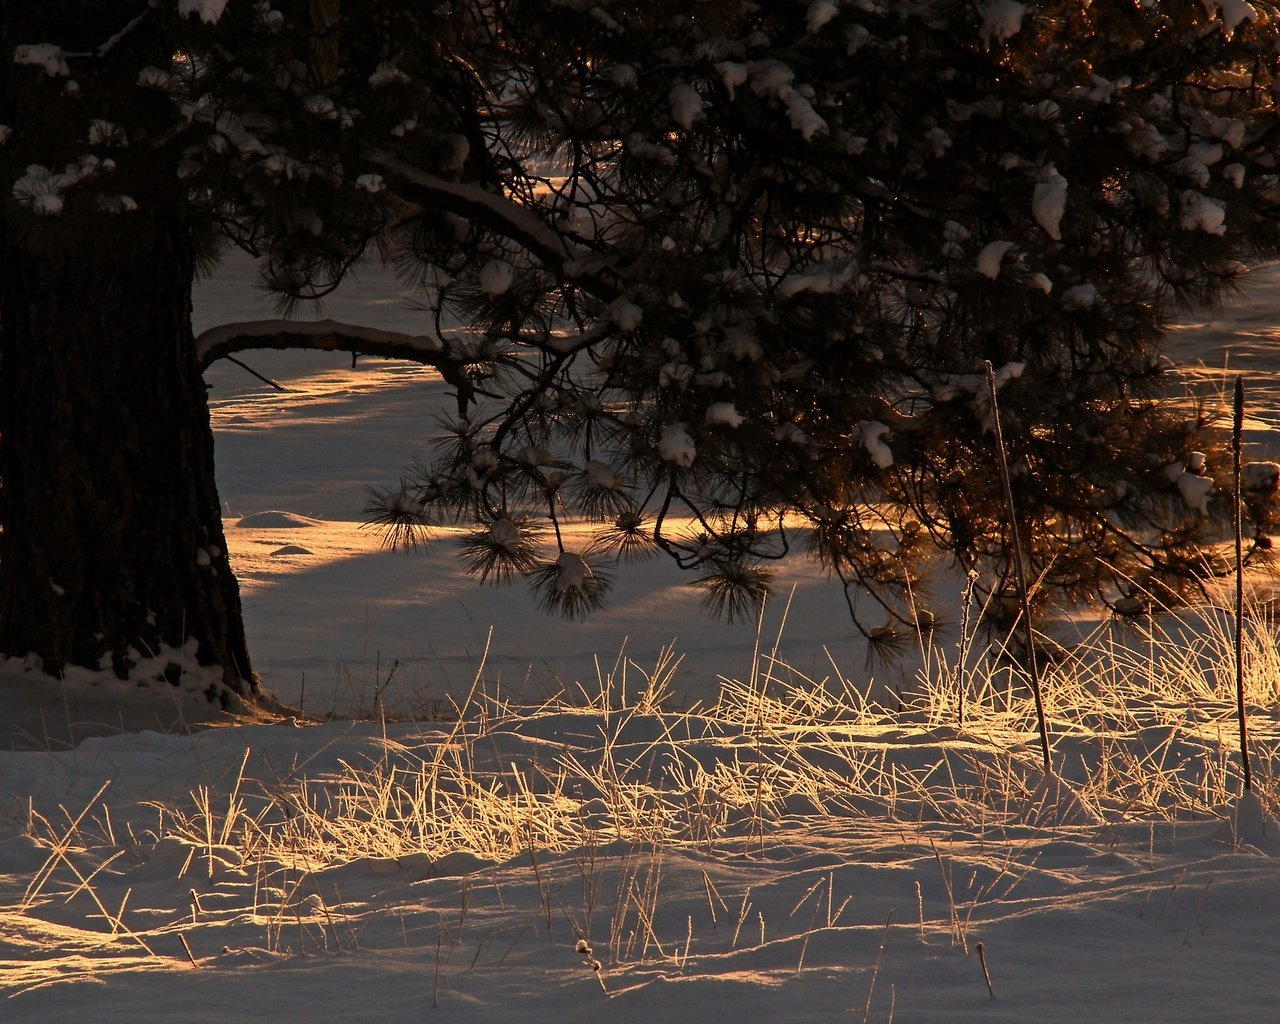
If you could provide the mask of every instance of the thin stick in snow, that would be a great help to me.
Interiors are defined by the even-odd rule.
[[[995,999],[992,983],[985,956],[985,948],[983,942],[977,942],[976,948],[984,979],[990,995],[991,999]]]
[[[891,908],[886,918],[876,958],[869,983],[868,991],[860,1024],[867,1024],[869,1017],[873,994],[885,947],[888,933],[892,920],[894,912]]]
[[[996,381],[992,364],[987,360],[985,367],[996,440],[996,446],[1009,523],[1015,573],[1022,615],[1030,678],[1035,704],[1044,771],[1051,774],[1051,760],[1041,687],[1034,647],[1034,632],[1030,609],[1026,573],[1012,492],[1009,470],[998,406]]]
[[[1244,694],[1243,649],[1244,609],[1242,517],[1242,443],[1244,400],[1243,376],[1237,376],[1235,381],[1233,427],[1232,435],[1234,484],[1233,495],[1233,507],[1235,558],[1235,621],[1234,644],[1237,709],[1244,792],[1249,792],[1253,786],[1248,743]]]
[[[178,933],[178,939],[193,967],[199,968],[201,966],[194,955],[186,937],[183,933]]]

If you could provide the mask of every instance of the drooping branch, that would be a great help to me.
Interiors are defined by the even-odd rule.
[[[522,248],[560,279],[570,280],[585,292],[606,303],[625,296],[626,290],[616,267],[587,271],[585,267],[601,260],[601,254],[548,225],[536,212],[474,182],[454,182],[426,172],[389,153],[379,150],[368,150],[365,155],[375,165],[398,176],[398,193],[426,206],[447,209],[470,222],[481,225]]]
[[[498,193],[486,189],[476,183],[454,182],[425,171],[389,153],[379,150],[370,150],[365,154],[372,163],[399,176],[407,187],[405,191],[435,204],[443,203],[459,214],[486,225],[530,251],[546,262],[554,264],[591,255],[590,251],[579,251],[563,233],[553,230],[532,212]]]
[[[413,335],[331,320],[307,321],[270,319],[226,324],[205,330],[194,340],[198,364],[202,372],[218,359],[249,350],[288,350],[337,351],[410,361],[434,367],[447,382],[457,389],[460,413],[464,415],[474,387],[462,369],[462,362],[441,339],[426,335]]]
[[[436,337],[389,331],[327,319],[316,321],[271,319],[225,324],[205,330],[195,340],[198,364],[202,371],[217,359],[247,350],[282,350],[295,349],[348,352],[359,355],[375,355],[412,361],[441,368],[454,362],[445,343]]]

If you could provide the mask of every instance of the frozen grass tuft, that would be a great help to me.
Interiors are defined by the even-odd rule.
[[[844,927],[833,875],[816,877],[789,913],[749,888],[726,901],[709,874],[721,866],[777,858],[778,835],[856,835],[868,851],[895,843],[934,869],[919,876],[947,911],[929,928],[918,880],[920,939],[931,929],[967,955],[971,929],[1032,869],[1037,849],[1056,835],[1098,842],[1108,829],[1226,820],[1240,789],[1229,617],[1209,611],[1194,621],[1109,625],[1045,670],[1042,695],[1057,773],[1042,771],[1034,698],[1014,662],[965,636],[953,652],[932,651],[913,690],[887,708],[837,670],[815,680],[788,665],[777,644],[758,651],[747,680],[724,679],[715,706],[675,709],[668,703],[677,657],[669,650],[647,671],[620,657],[594,684],[532,708],[508,704],[477,675],[471,690],[440,722],[373,733],[363,753],[275,768],[246,751],[237,769],[196,788],[185,801],[140,804],[115,821],[100,789],[84,807],[47,816],[28,808],[27,837],[47,854],[15,910],[32,923],[64,905],[80,905],[98,944],[135,969],[162,949],[202,963],[192,929],[247,923],[259,931],[261,956],[348,950],[372,941],[371,922],[334,882],[347,871],[453,881],[461,887],[457,910],[441,910],[432,937],[437,999],[470,912],[470,880],[518,874],[537,890],[537,912],[516,934],[479,941],[472,962],[500,963],[533,933],[567,943],[567,957],[611,995],[621,966],[654,962],[681,974],[698,971],[698,943],[732,953],[748,934],[767,946],[771,929],[794,940],[790,969],[799,975],[826,948],[822,936]],[[1254,724],[1255,784],[1263,814],[1276,808],[1279,658],[1270,615],[1258,607],[1245,632],[1245,687]],[[667,864],[699,864],[712,934],[666,909]],[[136,906],[116,890],[136,871],[167,873],[189,894],[168,908]],[[968,836],[987,865],[964,885],[937,844]]]

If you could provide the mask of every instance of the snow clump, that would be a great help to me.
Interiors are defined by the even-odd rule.
[[[690,468],[696,457],[696,448],[683,423],[678,422],[665,425],[658,445],[659,453],[664,460],[672,462],[681,468]]]
[[[723,61],[712,65],[720,76],[723,84],[731,100],[735,98],[737,88],[747,81],[747,69],[744,64],[728,61]]]
[[[1032,208],[1035,220],[1054,241],[1061,241],[1060,222],[1064,213],[1068,186],[1067,181],[1051,163],[1042,173],[1041,180],[1037,182],[1034,188]]]
[[[975,374],[942,374],[930,389],[935,400],[942,403],[949,402],[964,394],[975,396],[986,393],[988,387],[985,372]],[[1025,361],[1012,361],[992,370],[997,390],[1001,389],[1008,381],[1020,378],[1026,367]]]
[[[481,269],[479,277],[480,286],[485,293],[492,296],[497,296],[507,293],[514,281],[514,269],[506,262],[495,260],[489,262]]]
[[[1241,470],[1241,486],[1243,490],[1266,492],[1275,492],[1280,485],[1280,464],[1268,461],[1246,463]]]
[[[798,90],[790,89],[785,96],[789,121],[794,129],[800,132],[804,141],[811,141],[815,135],[826,132],[828,128],[827,122],[814,110],[808,99]]]
[[[620,64],[613,67],[610,71],[610,80],[620,88],[629,88],[635,86],[638,80],[637,72],[631,65]]]
[[[771,97],[786,107],[789,120],[793,128],[800,132],[805,141],[810,141],[816,134],[827,131],[828,124],[813,108],[803,89],[812,97],[812,89],[793,86],[795,71],[775,58],[768,58],[752,62],[747,66],[752,90],[759,97]]]
[[[1186,230],[1198,229],[1212,235],[1224,235],[1226,231],[1225,224],[1225,205],[1217,200],[1192,190],[1184,190],[1180,195],[1181,205],[1180,226]]]
[[[628,332],[636,330],[641,322],[643,314],[641,307],[623,298],[619,298],[609,308],[609,316],[612,321],[617,324],[621,331]]]
[[[216,24],[222,15],[228,0],[178,0],[178,12],[180,16],[189,17],[197,14],[205,24]]]
[[[809,7],[806,18],[806,28],[809,34],[815,34],[838,14],[838,6],[830,0],[813,0]]]
[[[128,143],[126,133],[122,127],[112,122],[102,119],[93,119],[90,126],[89,141],[91,145],[126,147]]]
[[[588,459],[583,467],[589,487],[612,491],[619,491],[623,489],[623,480],[613,468],[608,464],[595,459]]]
[[[953,144],[950,134],[940,127],[934,126],[924,133],[924,140],[929,146],[934,158],[941,158]]]
[[[172,83],[172,75],[154,66],[149,65],[140,70],[136,83],[138,87],[162,91],[167,91]]]
[[[976,268],[979,273],[988,278],[994,280],[999,276],[1003,257],[1009,251],[1015,247],[1015,242],[1000,240],[988,243],[980,252],[976,260]]]
[[[687,83],[681,81],[672,86],[669,96],[674,120],[686,130],[692,129],[694,123],[703,117],[703,101],[699,94]]]
[[[368,80],[369,85],[374,91],[392,84],[406,84],[410,81],[409,76],[402,71],[392,63],[384,62],[379,64]]]
[[[39,66],[49,77],[68,77],[71,73],[62,48],[52,44],[31,44],[16,46],[14,53],[14,62],[20,65]]]
[[[784,278],[777,286],[778,295],[785,300],[802,293],[823,294],[833,294],[844,290],[853,278],[854,269],[851,265],[841,269],[821,268],[802,274],[793,274]]]
[[[852,439],[855,444],[861,444],[866,450],[873,463],[881,469],[888,469],[894,465],[893,453],[883,439],[886,434],[890,433],[890,428],[882,422],[873,420],[871,421],[860,421],[855,424]]]
[[[1095,285],[1088,283],[1071,287],[1062,293],[1061,300],[1064,307],[1073,310],[1082,311],[1090,309],[1097,303],[1099,296],[1098,290]]]
[[[594,574],[582,555],[564,550],[557,558],[555,565],[557,571],[554,586],[556,592],[562,594],[568,591],[586,592],[589,580],[594,582]]]
[[[1243,120],[1234,118],[1217,118],[1212,123],[1210,127],[1211,134],[1216,138],[1220,139],[1233,150],[1241,148],[1244,144],[1247,125]]]
[[[780,425],[774,432],[774,439],[780,442],[797,445],[806,445],[809,441],[809,437],[799,426],[791,422],[787,422]]]
[[[1021,30],[1023,17],[1028,5],[1010,0],[990,0],[983,12],[983,22],[980,32],[984,47],[990,47],[993,40],[998,45],[1015,35]]]
[[[498,517],[490,526],[487,536],[489,543],[506,551],[516,551],[520,545],[521,539],[518,527],[509,519],[504,517]]]
[[[96,202],[99,209],[105,213],[116,214],[132,213],[138,211],[138,203],[132,197],[125,194],[115,194],[98,196]]]
[[[709,425],[722,425],[736,428],[744,422],[744,418],[738,411],[732,402],[717,402],[708,406],[705,415],[705,422]]]
[[[1203,515],[1207,515],[1209,498],[1214,488],[1214,484],[1211,478],[1201,476],[1188,470],[1184,470],[1178,476],[1175,482],[1183,502],[1186,507]]]
[[[1245,20],[1255,22],[1258,16],[1256,8],[1246,0],[1202,0],[1206,12],[1211,19],[1220,10],[1226,36],[1231,37],[1240,23]]]
[[[68,164],[63,173],[56,173],[41,165],[28,165],[25,175],[17,180],[12,189],[12,196],[21,203],[30,207],[33,212],[42,216],[55,216],[61,214],[64,205],[63,192],[80,182],[94,177],[100,166],[98,159],[92,156],[85,156],[76,164]]]
[[[319,95],[314,95],[307,98],[304,103],[304,108],[307,113],[319,120],[335,120],[337,116],[337,110],[331,98]]]

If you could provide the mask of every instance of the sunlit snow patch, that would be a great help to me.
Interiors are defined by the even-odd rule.
[[[322,525],[324,521],[285,511],[271,510],[248,515],[238,520],[236,524],[237,528],[264,529],[308,528]]]

